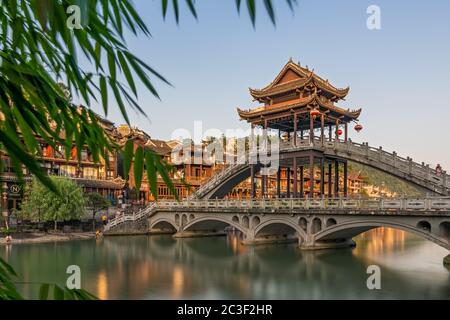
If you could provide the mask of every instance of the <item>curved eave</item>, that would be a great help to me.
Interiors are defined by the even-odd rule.
[[[276,95],[281,94],[298,89],[298,88],[303,87],[309,84],[313,79],[313,72],[306,78],[298,79],[283,83],[284,84],[271,85],[269,88],[261,89],[262,90],[249,88],[250,93],[254,99],[258,100]]]
[[[314,105],[315,104],[320,106],[323,108],[336,113],[340,116],[346,117],[349,120],[357,120],[362,112],[362,109],[354,110],[347,110],[332,104],[327,103],[323,101],[316,95],[312,95],[310,98],[302,100],[302,99],[290,104],[274,106],[262,107],[257,108],[252,110],[244,110],[237,108],[238,113],[242,121],[243,120],[247,120],[258,117],[288,110],[294,108],[302,107],[306,106],[310,104]]]
[[[343,89],[334,87],[331,84],[316,76],[315,78],[314,76],[314,84],[319,88],[333,95],[334,95],[340,99],[344,99],[348,94],[350,90],[350,87],[345,88]]]
[[[312,72],[311,72],[307,78],[295,80],[281,84],[277,85],[272,84],[267,87],[263,89],[255,89],[249,88],[250,93],[252,97],[256,100],[260,100],[269,97],[281,94],[298,89],[312,83],[317,87],[326,92],[337,97],[339,99],[343,99],[349,94],[350,87],[345,88],[343,89],[335,87]]]

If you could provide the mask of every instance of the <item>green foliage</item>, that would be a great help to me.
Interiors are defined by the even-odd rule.
[[[372,168],[352,162],[348,166],[350,172],[360,172],[364,178],[364,179],[367,184],[379,187],[383,187],[389,190],[389,191],[397,193],[399,197],[400,196],[420,197],[424,195],[417,189],[411,185],[393,176]]]
[[[78,219],[83,215],[86,201],[81,188],[73,181],[69,179],[61,177],[51,177],[52,184],[56,187],[57,193],[54,192],[38,180],[34,179],[31,186],[28,199],[24,202],[24,209],[29,215],[35,219],[37,215],[42,213],[42,219],[46,221],[53,221],[56,229],[56,223],[69,220]],[[39,208],[39,213],[38,212],[37,208]]]
[[[98,212],[100,210],[106,209],[112,204],[100,194],[95,192],[91,192],[93,193],[88,193],[86,196],[86,206],[93,209],[94,214]]]
[[[92,219],[93,219],[92,223],[93,227],[92,226],[92,231],[95,231],[96,224],[95,221],[95,215],[101,210],[106,209],[111,205],[110,201],[104,198],[101,194],[94,192],[90,193],[89,193],[85,196],[86,200],[86,206],[92,210]]]
[[[66,287],[61,287],[55,284],[41,284],[38,299],[43,300],[53,299],[54,300],[96,300],[99,299],[85,290],[73,289],[69,289]],[[23,300],[25,299],[21,293],[17,289],[14,281],[18,276],[12,267],[2,259],[0,257],[0,300]]]
[[[109,101],[115,100],[124,119],[129,123],[127,109],[130,108],[145,116],[146,114],[137,101],[136,81],[140,81],[150,93],[159,98],[153,79],[170,84],[160,73],[127,49],[124,37],[127,28],[135,37],[140,33],[149,37],[150,31],[132,4],[132,0],[10,0],[4,2],[0,8],[0,111],[4,119],[0,123],[0,149],[9,155],[16,175],[22,179],[24,166],[52,191],[57,192],[57,188],[39,165],[35,156],[41,152],[36,136],[40,137],[55,149],[57,142],[65,146],[65,156],[69,159],[71,146],[76,144],[79,161],[81,157],[81,146],[87,145],[95,161],[107,158],[108,153],[120,148],[110,138],[99,124],[98,117],[90,108],[91,101],[99,101],[107,116]],[[72,5],[79,5],[82,14],[81,29],[70,29],[67,24],[69,16],[67,9]],[[245,0],[253,26],[255,25],[257,8],[254,0]],[[166,181],[167,168],[160,158],[154,157],[155,168]],[[70,101],[72,96],[82,97],[88,108],[76,108]],[[275,14],[271,0],[265,0],[264,5],[273,23],[275,23]],[[80,52],[91,64],[90,69],[83,69],[78,59]],[[194,0],[184,0],[193,17],[197,17]],[[178,23],[180,14],[179,0],[172,0],[175,18]],[[161,0],[164,18],[167,12],[169,0]],[[125,152],[126,163],[131,163],[132,152]],[[296,0],[285,0],[291,9]],[[236,0],[237,10],[241,9],[241,1]],[[67,90],[59,84],[62,80],[66,84]],[[142,154],[138,151],[139,161]],[[142,159],[147,159],[144,152]],[[145,166],[139,166],[143,171]]]

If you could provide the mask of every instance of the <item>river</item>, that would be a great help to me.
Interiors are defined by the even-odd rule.
[[[357,248],[306,252],[298,250],[294,244],[248,247],[240,245],[239,234],[231,234],[227,237],[175,240],[168,236],[110,237],[100,241],[94,240],[9,246],[0,248],[0,256],[13,265],[18,273],[21,281],[20,289],[27,297],[36,298],[39,286],[36,282],[58,283],[64,285],[68,276],[65,271],[70,264],[80,266],[82,287],[102,299],[450,299],[450,270],[443,266],[442,261],[448,252],[435,244],[404,232],[391,229],[380,228],[366,233],[356,238]],[[367,289],[367,267],[376,264],[381,270],[381,290],[371,290]]]

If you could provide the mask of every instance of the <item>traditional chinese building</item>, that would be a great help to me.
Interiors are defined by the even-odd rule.
[[[287,173],[287,197],[314,197],[316,184],[312,183],[306,184],[308,190],[305,190],[305,179],[314,176],[317,167],[320,172],[319,189],[318,196],[335,197],[348,194],[348,186],[347,181],[348,169],[346,160],[332,155],[327,155],[321,150],[320,145],[333,140],[348,140],[349,126],[352,122],[357,123],[361,110],[351,110],[340,107],[336,104],[346,98],[350,88],[341,89],[334,86],[327,80],[320,77],[312,70],[302,67],[290,59],[277,76],[269,85],[262,89],[250,89],[251,96],[262,105],[256,108],[245,110],[238,108],[238,113],[241,119],[250,123],[253,137],[255,128],[261,128],[265,130],[276,130],[280,138],[285,137],[290,148],[280,155],[280,166],[278,170],[276,181],[277,196],[281,197],[281,173],[284,168]],[[270,178],[262,176],[261,195],[267,198]],[[257,165],[253,165],[251,174],[252,196],[255,197],[257,193],[255,181]],[[343,168],[344,184],[341,191],[340,187],[340,167]],[[361,130],[360,125],[356,123],[355,130]]]
[[[81,161],[78,160],[77,151],[74,143],[71,148],[69,158],[66,160],[66,151],[64,145],[57,143],[55,149],[43,140],[37,137],[40,147],[40,152],[37,156],[41,166],[48,175],[55,176],[61,176],[69,178],[73,180],[82,187],[85,193],[97,192],[102,195],[113,203],[117,200],[125,183],[117,174],[117,156],[114,154],[109,154],[107,159],[102,159],[98,162],[95,162],[88,147],[84,145],[81,151]],[[23,183],[20,183],[15,174],[10,158],[5,152],[1,151],[0,155],[2,163],[2,171],[0,174],[0,180],[2,187],[2,209],[4,215],[8,214],[15,209],[19,209],[24,197],[24,188]],[[98,115],[99,124],[110,137],[114,138],[116,134],[114,124]],[[29,182],[32,178],[30,172],[23,166],[24,181]],[[64,135],[64,131],[60,134]]]
[[[214,163],[206,163],[203,158],[203,153],[204,149],[202,145],[196,145],[193,143],[189,143],[189,148],[180,148],[184,142],[175,140],[169,141],[158,140],[152,138],[146,133],[138,128],[122,125],[118,127],[119,139],[122,143],[131,139],[134,143],[134,149],[140,146],[152,151],[159,155],[169,164],[173,166],[173,170],[169,174],[171,179],[177,196],[181,199],[187,197],[193,192],[202,184],[209,180],[213,174]],[[123,196],[126,202],[135,204],[146,205],[150,202],[155,200],[155,197],[151,194],[150,187],[145,173],[143,176],[140,190],[136,190],[136,186],[134,182],[134,163],[132,163],[128,181]],[[157,174],[157,199],[174,199],[175,195],[170,190],[161,177]],[[179,163],[172,158],[174,149],[180,149],[180,153],[187,151],[188,153],[183,162]],[[119,174],[123,176],[123,170],[122,159],[119,159]]]

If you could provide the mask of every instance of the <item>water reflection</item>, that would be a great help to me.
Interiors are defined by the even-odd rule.
[[[80,265],[82,272],[82,287],[105,299],[328,299],[370,299],[421,298],[450,299],[450,272],[442,266],[442,258],[447,254],[445,250],[431,243],[400,231],[389,229],[377,229],[356,238],[357,246],[354,250],[349,249],[308,252],[299,251],[295,245],[246,247],[241,244],[241,235],[237,232],[221,238],[183,239],[175,240],[168,236],[150,236],[107,238],[100,242],[89,241],[15,246],[11,248],[2,248],[1,255],[11,262],[25,281],[37,281],[65,283],[67,266],[73,264]],[[366,286],[367,266],[372,264],[380,265],[382,272],[382,291],[369,291]],[[24,285],[23,290],[29,296],[36,296],[38,287]]]

